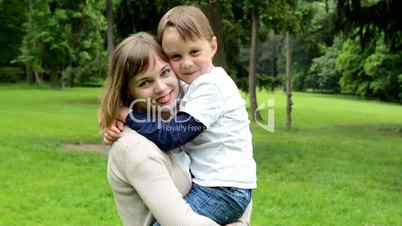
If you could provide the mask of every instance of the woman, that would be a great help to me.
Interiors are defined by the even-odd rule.
[[[115,142],[110,149],[108,165],[108,179],[113,191],[120,216],[125,226],[149,226],[153,221],[152,215],[161,225],[172,226],[210,225],[217,226],[215,222],[203,216],[196,214],[184,200],[182,196],[188,192],[191,186],[191,181],[188,169],[189,160],[184,152],[174,153],[168,155],[163,153],[151,142],[131,129],[125,128],[120,139]],[[150,34],[139,33],[129,37],[119,44],[113,52],[105,94],[102,100],[100,118],[102,129],[113,128],[114,119],[118,118],[119,110],[134,103],[134,110],[138,112],[160,114],[165,117],[175,108],[180,91],[178,80],[172,71],[159,45]]]

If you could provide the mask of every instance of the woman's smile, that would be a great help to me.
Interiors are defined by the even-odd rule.
[[[171,90],[165,95],[163,95],[156,99],[156,101],[158,104],[159,105],[164,106],[169,104],[176,98],[172,98],[172,96],[173,90]]]

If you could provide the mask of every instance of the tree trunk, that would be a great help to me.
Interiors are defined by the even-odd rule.
[[[108,57],[111,57],[112,52],[114,48],[113,35],[113,7],[112,0],[107,0],[106,2],[107,20],[108,23],[107,28],[107,45]]]
[[[287,53],[286,70],[287,78],[286,87],[287,103],[286,112],[287,110],[286,119],[286,129],[291,129],[292,125],[292,107],[293,103],[292,98],[292,51],[291,40],[289,32],[287,32],[286,35],[286,45]]]
[[[26,78],[26,82],[29,84],[33,84],[34,82],[34,78],[32,70],[29,64],[25,64],[25,70]]]
[[[253,121],[260,120],[261,118],[260,113],[256,111],[258,107],[257,105],[256,90],[256,46],[258,29],[259,17],[253,9],[252,12],[252,22],[251,43],[250,50],[249,71],[249,86],[250,106],[251,110],[252,118]]]
[[[36,84],[38,85],[42,85],[43,83],[43,82],[38,72],[34,70],[33,72]]]
[[[213,0],[209,0],[209,5],[205,8],[205,12],[211,24],[213,30],[216,36],[218,43],[218,50],[216,55],[214,58],[214,62],[215,64],[225,68],[227,70],[227,66],[226,55],[224,45],[223,29],[221,12],[222,7],[221,3],[218,2],[220,1]]]
[[[33,84],[37,81],[36,77],[38,77],[37,75],[32,68],[32,63],[25,63],[26,78],[28,83],[29,84]],[[29,0],[28,3],[28,22],[29,26],[32,26],[32,4],[31,0]],[[32,43],[31,40],[30,43]]]

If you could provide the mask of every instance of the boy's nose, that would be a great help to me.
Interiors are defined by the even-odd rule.
[[[189,69],[192,65],[193,64],[191,60],[187,57],[185,58],[184,58],[182,63],[181,65],[183,69]]]

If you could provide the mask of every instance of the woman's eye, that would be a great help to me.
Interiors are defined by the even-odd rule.
[[[139,87],[145,87],[150,85],[151,83],[151,81],[145,80],[147,81],[143,81],[139,83]]]
[[[170,75],[171,69],[169,68],[167,68],[163,70],[161,74],[163,77],[168,77]]]

